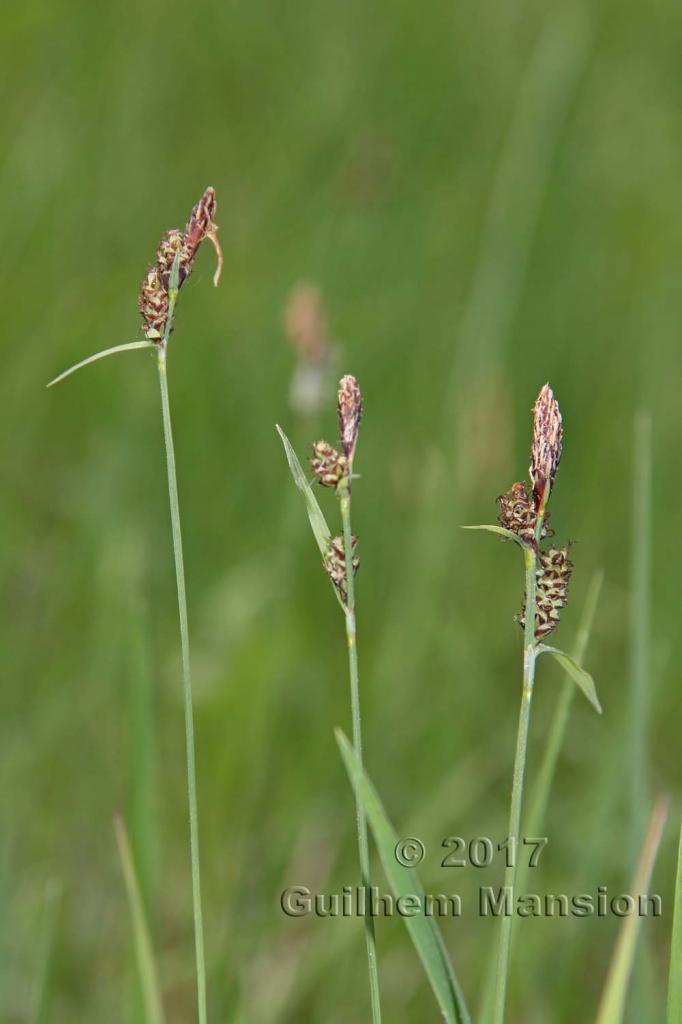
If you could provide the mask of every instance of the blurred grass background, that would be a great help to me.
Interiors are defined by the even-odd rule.
[[[356,879],[352,798],[331,730],[349,717],[343,628],[273,427],[279,420],[303,454],[316,432],[335,433],[333,389],[319,427],[300,422],[287,405],[294,358],[281,324],[288,294],[301,278],[322,288],[342,371],[357,375],[366,398],[353,511],[362,559],[357,598],[367,764],[400,833],[420,835],[428,849],[423,875],[427,888],[472,894],[479,884],[500,884],[502,869],[448,873],[439,868],[444,836],[504,835],[519,691],[521,566],[515,553],[487,537],[460,533],[458,523],[493,521],[495,496],[526,474],[530,404],[549,378],[564,412],[567,439],[552,512],[559,540],[575,539],[573,594],[556,642],[570,649],[591,573],[603,566],[606,580],[589,657],[606,713],[601,721],[577,700],[547,826],[550,844],[532,882],[539,891],[625,890],[632,868],[628,691],[633,422],[638,409],[652,410],[654,454],[649,776],[652,790],[679,793],[679,425],[682,217],[681,10],[673,4],[445,3],[159,3],[26,0],[4,6],[0,40],[3,345],[0,408],[3,449],[0,735],[0,1017],[4,1022],[138,1021],[126,903],[111,823],[115,810],[126,814],[149,904],[170,1023],[193,1019],[194,989],[179,652],[155,369],[146,352],[108,360],[47,394],[45,381],[92,350],[135,338],[137,286],[164,229],[182,224],[206,184],[216,186],[226,268],[217,292],[205,252],[182,295],[170,363],[194,656],[200,806],[211,1013],[213,1021],[346,1023],[368,1019],[364,948],[357,920],[285,919],[277,901],[285,884],[335,891]],[[521,929],[511,1019],[526,1023],[591,1019],[618,927],[612,919],[535,922]],[[401,922],[379,924],[382,987],[387,1020],[436,1020],[436,1010]],[[496,926],[469,913],[444,929],[471,1005],[477,1004]],[[644,927],[651,951],[647,1021],[661,1021],[673,868],[672,828],[653,878],[667,913]],[[531,777],[558,692],[559,671],[542,664],[532,731]]]

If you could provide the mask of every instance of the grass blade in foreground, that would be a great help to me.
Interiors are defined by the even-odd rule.
[[[146,1024],[163,1024],[164,1018],[160,990],[150,935],[144,909],[142,896],[125,825],[122,818],[117,815],[113,818],[118,851],[125,883],[129,906],[134,943],[135,957],[143,999]]]
[[[679,839],[677,869],[675,890],[668,991],[667,1024],[682,1024],[682,828]]]
[[[638,914],[632,914],[625,918],[616,944],[596,1019],[596,1024],[621,1024],[624,1016],[628,986],[634,963],[636,943],[642,917]],[[667,814],[667,801],[661,798],[654,807],[630,893],[635,899],[646,892],[650,879],[662,836]]]
[[[335,734],[352,786],[366,813],[388,881],[396,899],[402,896],[415,895],[423,901],[424,891],[415,870],[406,868],[397,861],[395,854],[398,837],[389,820],[378,795],[345,734],[338,728]],[[422,963],[441,1011],[447,1024],[470,1024],[470,1018],[459,983],[448,958],[442,938],[433,916],[427,916],[422,912],[413,917],[405,916],[403,920]]]

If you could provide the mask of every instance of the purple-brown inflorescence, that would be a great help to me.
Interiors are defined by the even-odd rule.
[[[138,308],[143,320],[143,330],[146,338],[160,345],[166,332],[169,307],[169,289],[171,273],[174,263],[178,258],[178,289],[191,273],[198,248],[204,238],[209,238],[215,249],[219,261],[213,283],[217,285],[222,266],[222,253],[217,237],[217,226],[214,221],[217,203],[214,189],[210,186],[193,209],[185,230],[173,229],[165,233],[159,244],[155,264],[147,271],[140,290]]]
[[[549,527],[549,514],[547,508],[562,450],[562,419],[558,403],[548,383],[542,388],[534,405],[530,472],[532,491],[530,495],[524,482],[514,483],[507,492],[497,499],[499,507],[498,522],[505,529],[516,535],[525,547],[534,549],[537,558],[536,583],[536,638],[540,639],[553,631],[558,625],[561,611],[567,601],[567,593],[573,565],[568,556],[569,548],[542,550],[539,542],[555,533]],[[525,606],[517,620],[524,626],[525,621]]]
[[[512,532],[527,544],[534,545],[537,525],[537,510],[534,503],[529,498],[525,482],[518,482],[513,484],[507,492],[497,498],[499,509],[498,522],[504,528]],[[550,536],[554,532],[548,528],[549,515],[547,512],[542,522],[541,539]]]
[[[540,641],[555,630],[559,623],[561,611],[567,602],[567,592],[574,565],[569,557],[569,546],[559,549],[551,548],[547,551],[539,551],[536,573],[536,620],[535,637]],[[521,626],[525,627],[525,606],[518,620]]]
[[[535,505],[539,515],[543,516],[552,490],[561,455],[563,430],[562,419],[558,403],[549,385],[545,384],[538,396],[533,409],[533,437],[531,451],[531,460],[529,470]]]
[[[360,389],[355,376],[347,375],[341,379],[338,394],[338,410],[340,437],[344,452],[350,466],[352,466],[362,413],[362,399]]]
[[[345,605],[347,598],[346,561],[343,535],[337,535],[330,539],[326,555],[323,562],[324,568],[337,590]],[[352,535],[352,567],[354,577],[359,567],[359,559],[356,555],[357,537]]]
[[[345,455],[341,453],[328,442],[322,440],[313,444],[313,454],[311,460],[311,466],[320,485],[337,488],[339,484],[348,474],[348,461]]]

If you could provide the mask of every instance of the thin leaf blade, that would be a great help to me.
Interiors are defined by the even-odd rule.
[[[634,913],[624,918],[620,933],[616,944],[603,992],[595,1024],[622,1024],[624,1017],[628,987],[634,963],[637,938],[642,918],[639,913]],[[653,811],[630,892],[633,897],[646,893],[661,840],[667,815],[667,801],[663,799],[658,801]]]
[[[602,714],[602,708],[598,698],[593,677],[585,669],[581,667],[575,659],[561,650],[551,646],[540,644],[537,649],[538,653],[547,653],[553,655],[564,670],[577,684],[598,713]]]
[[[332,535],[329,527],[289,439],[279,425],[275,425],[282,441],[289,466],[295,485],[303,496],[309,521],[319,549],[323,557],[326,555]]]
[[[464,525],[459,528],[466,530],[491,532],[500,536],[506,540],[510,540],[522,547],[524,546],[520,537],[512,531],[498,525],[492,524],[479,524],[475,525]]]
[[[164,1024],[164,1015],[154,955],[138,879],[125,825],[121,817],[117,814],[114,818],[114,826],[118,851],[127,892],[134,943],[135,957],[144,1003],[146,1024]]]
[[[366,774],[355,751],[343,732],[337,729],[336,738],[344,763],[357,798],[365,810],[386,876],[396,899],[402,896],[415,895],[424,902],[424,890],[414,869],[408,869],[397,861],[395,851],[398,837],[387,816],[376,790]],[[412,917],[407,915],[403,919],[425,971],[445,1021],[449,1024],[471,1024],[460,986],[448,957],[442,937],[433,917],[422,913]]]
[[[667,1010],[667,1024],[682,1024],[682,830],[681,828],[679,840],[672,931],[669,976]]]
[[[98,352],[80,361],[61,373],[49,382],[45,387],[50,388],[62,381],[84,367],[90,364],[115,354],[139,349],[154,348],[155,346],[153,342],[148,340],[139,340],[133,342],[117,345]]]

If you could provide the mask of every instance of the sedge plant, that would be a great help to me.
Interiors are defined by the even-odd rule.
[[[183,686],[192,891],[194,927],[198,1018],[199,1024],[207,1023],[206,977],[201,890],[198,810],[189,636],[181,525],[167,374],[167,360],[179,289],[191,273],[198,250],[203,240],[209,238],[216,252],[218,262],[213,284],[218,284],[222,266],[222,254],[218,240],[215,216],[217,204],[215,190],[209,187],[194,207],[184,230],[173,229],[165,233],[159,244],[154,264],[148,269],[141,286],[138,305],[144,338],[102,350],[76,364],[55,378],[48,386],[54,385],[88,364],[117,353],[140,349],[151,349],[155,351],[159,379],[173,550],[178,604]]]
[[[323,440],[314,444],[311,465],[315,478],[320,485],[334,490],[339,501],[342,530],[336,536],[332,535],[293,449],[282,430],[278,427],[295,482],[305,498],[309,519],[321,553],[323,566],[332,583],[344,615],[348,658],[353,746],[358,763],[362,767],[362,732],[355,604],[355,577],[359,564],[357,553],[357,537],[352,533],[351,503],[354,460],[362,412],[362,397],[356,378],[347,374],[341,379],[338,392],[338,407],[340,450]],[[373,1024],[380,1024],[381,1012],[374,924],[372,915],[366,914],[364,920],[372,1017]],[[356,823],[361,881],[365,894],[371,887],[367,816],[362,802],[356,793]]]
[[[558,627],[562,608],[566,603],[573,564],[569,557],[569,546],[543,548],[542,542],[554,533],[549,527],[548,505],[562,453],[563,425],[558,402],[548,384],[541,389],[533,409],[533,429],[530,466],[531,494],[523,482],[515,483],[499,500],[499,525],[468,527],[492,531],[519,545],[523,551],[525,570],[525,592],[522,613],[516,618],[523,630],[522,683],[521,700],[512,783],[508,833],[509,853],[504,880],[506,911],[501,918],[496,970],[493,1024],[503,1024],[505,1017],[514,907],[517,891],[517,867],[520,855],[522,813],[528,738],[537,659],[543,653],[552,654],[583,691],[597,711],[601,711],[592,677],[572,658],[557,648],[542,642]]]

